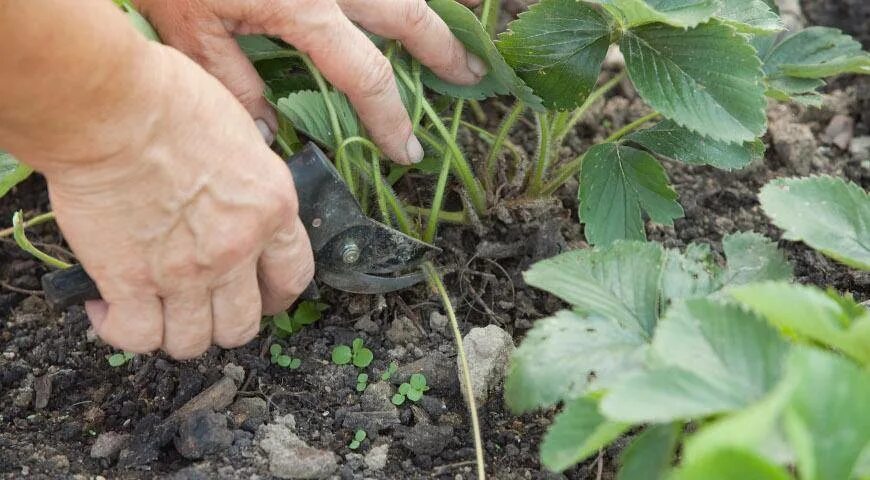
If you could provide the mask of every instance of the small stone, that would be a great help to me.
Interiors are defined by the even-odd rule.
[[[437,310],[433,310],[429,316],[429,325],[432,331],[438,332],[443,335],[446,335],[449,322],[448,316],[444,315]]]
[[[432,351],[427,355],[420,359],[410,363],[400,365],[397,371],[391,378],[391,383],[398,384],[409,381],[412,374],[417,373],[421,373],[426,377],[427,383],[431,390],[429,393],[436,392],[451,393],[456,392],[459,386],[455,372],[452,368],[445,368],[445,366],[453,363],[452,359],[445,354],[439,351]]]
[[[228,363],[228,364],[224,366],[222,371],[225,376],[233,380],[237,385],[241,385],[244,380],[245,374],[244,368],[236,365],[232,363]]]
[[[385,444],[378,445],[371,448],[364,458],[364,462],[367,468],[374,471],[378,471],[384,469],[387,463],[390,444],[385,443]]]
[[[413,321],[409,317],[402,315],[394,319],[386,333],[387,338],[395,344],[403,344],[416,343],[422,339],[422,334]]]
[[[823,137],[824,141],[835,145],[843,150],[847,150],[853,138],[854,130],[854,121],[851,116],[839,114],[833,117],[826,128]]]
[[[174,444],[179,453],[184,457],[190,459],[198,459],[210,454],[217,453],[229,447],[233,440],[233,434],[227,427],[227,421],[225,415],[201,410],[193,413],[182,420],[179,426],[178,435],[175,439]]]
[[[438,455],[444,450],[451,439],[453,435],[453,428],[445,425],[417,424],[406,433],[405,437],[402,441],[403,446],[416,455]]]
[[[280,478],[307,479],[317,479],[326,478],[333,474],[338,468],[338,458],[333,452],[313,448],[297,437],[293,431],[295,427],[295,420],[292,415],[276,418],[275,422],[261,426],[258,431],[259,447],[268,454],[269,464],[269,472],[273,475]]]
[[[29,407],[33,399],[34,393],[33,388],[20,388],[13,398],[13,405],[20,408],[25,408]]]
[[[816,156],[818,148],[815,138],[809,126],[795,122],[793,116],[786,114],[770,122],[769,128],[774,148],[778,155],[800,175],[808,175],[811,170],[812,160]]]
[[[34,401],[34,408],[38,410],[43,409],[47,406],[50,398],[52,387],[52,374],[47,374],[35,378],[34,383],[35,400]]]
[[[854,158],[859,161],[863,161],[870,160],[870,136],[866,135],[853,138],[848,150]]]
[[[47,459],[49,467],[56,472],[61,472],[65,473],[68,472],[70,466],[68,458],[64,455],[59,454],[51,457]]]
[[[511,335],[496,325],[489,325],[483,328],[473,328],[463,339],[465,353],[467,358],[472,392],[479,405],[485,403],[490,389],[502,380],[511,355],[515,349]],[[458,368],[460,384],[462,384],[462,375]]]
[[[370,315],[367,314],[358,319],[354,324],[354,328],[357,330],[365,332],[365,333],[374,334],[378,333],[380,329],[378,325],[373,321],[371,319]]]
[[[230,410],[234,426],[252,432],[256,431],[257,428],[268,420],[268,405],[266,401],[259,397],[245,397],[237,399],[230,407]]]
[[[131,438],[130,434],[125,434],[109,431],[100,434],[92,446],[90,452],[91,458],[101,458],[112,459],[116,457],[120,451],[124,448]]]

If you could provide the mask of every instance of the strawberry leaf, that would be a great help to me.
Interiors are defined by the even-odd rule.
[[[653,154],[679,161],[691,165],[710,165],[725,170],[740,169],[750,164],[752,161],[763,157],[764,145],[760,140],[742,143],[731,143],[714,140],[682,127],[670,120],[664,120],[653,127],[635,132],[627,136],[624,140],[633,142],[642,146]]]
[[[422,79],[428,87],[440,93],[454,97],[472,99],[482,99],[497,95],[510,93],[534,110],[543,111],[544,107],[541,101],[505,61],[481,23],[469,9],[454,0],[431,0],[426,4],[441,17],[450,28],[452,32],[465,46],[469,51],[479,56],[488,66],[489,72],[477,85],[465,86],[452,85],[440,79],[425,67],[422,72]]]
[[[784,26],[779,17],[763,0],[722,0],[722,6],[715,16],[739,31],[744,33],[757,34],[769,34],[782,30]]]
[[[761,64],[748,40],[720,21],[712,20],[688,31],[662,24],[651,24],[626,31],[620,43],[620,48],[624,55],[629,76],[640,94],[652,107],[679,125],[716,140],[741,143],[753,140],[764,133],[766,125],[764,88],[761,81],[762,77]]]
[[[644,240],[646,236],[641,211],[645,212],[653,222],[669,225],[684,212],[676,200],[677,194],[670,186],[664,170],[657,160],[647,152],[611,143],[596,145],[588,150],[582,164],[579,193],[580,205],[580,219],[585,225],[585,236],[591,244],[607,244],[620,239]]]
[[[568,468],[595,453],[625,432],[631,425],[609,421],[598,413],[596,401],[586,398],[581,398],[565,406],[564,410],[554,418],[554,422],[542,441],[541,448],[541,461],[549,470],[560,472]]]
[[[619,472],[617,478],[621,480],[663,480],[672,462],[682,428],[680,422],[670,424],[650,425],[625,448],[619,458]]]
[[[844,73],[857,73],[870,74],[870,54],[862,50],[860,44],[849,36],[841,33],[839,29],[824,27],[810,27],[786,38],[771,48],[763,58],[765,73],[769,76],[785,76],[816,79]]]
[[[29,177],[33,171],[31,168],[19,162],[10,154],[0,151],[0,199],[4,196],[14,187]]]
[[[307,90],[292,93],[286,97],[278,99],[276,103],[277,109],[289,119],[296,128],[312,139],[333,151],[337,148],[336,140],[329,117],[326,104],[320,92]],[[359,135],[360,129],[356,115],[345,96],[339,92],[330,91],[328,94],[336,110],[340,127],[346,137]]]
[[[497,47],[517,73],[542,99],[548,108],[570,109],[581,105],[597,82],[603,60],[610,44],[610,22],[603,14],[587,5],[573,0],[544,0],[532,6],[509,25],[509,30],[499,36]]]
[[[718,0],[590,0],[596,3],[601,3],[608,12],[620,21],[623,26],[627,28],[652,23],[661,23],[683,28],[693,27],[711,18],[719,8]]]

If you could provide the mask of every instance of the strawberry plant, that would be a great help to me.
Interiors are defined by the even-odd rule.
[[[364,342],[362,338],[357,338],[352,341],[352,346],[343,345],[339,345],[334,348],[331,355],[332,362],[338,365],[345,365],[350,363],[359,368],[365,368],[373,361],[373,355],[372,351],[364,346]]]

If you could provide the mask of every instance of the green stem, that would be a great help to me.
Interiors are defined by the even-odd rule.
[[[416,130],[419,125],[422,118],[423,108],[422,103],[425,95],[421,78],[421,65],[416,59],[412,59],[411,68],[411,72],[413,83],[413,89],[415,93],[414,108],[412,118],[412,127]]]
[[[391,226],[392,223],[387,204],[386,196],[387,196],[384,190],[384,185],[380,167],[379,157],[373,149],[371,152],[371,167],[373,175],[373,181],[375,188],[377,202],[384,224]]]
[[[485,124],[487,120],[487,115],[481,106],[479,101],[473,99],[468,101],[470,107],[477,123]]]
[[[38,215],[22,223],[22,227],[26,229],[35,226],[46,223],[55,219],[55,213],[50,211],[49,212]],[[0,238],[8,237],[14,235],[15,226],[0,230]]]
[[[535,113],[538,130],[538,143],[533,174],[528,186],[528,192],[534,196],[539,192],[543,182],[543,179],[550,162],[550,148],[552,141],[552,132],[550,126],[550,119],[548,113]]]
[[[13,224],[13,237],[20,248],[24,251],[32,255],[44,263],[55,268],[64,269],[71,267],[72,265],[63,261],[53,257],[35,247],[27,238],[24,229],[23,212],[20,210],[13,214],[12,222]]]
[[[468,217],[464,211],[452,212],[454,211],[445,211],[443,210],[438,212],[437,217],[439,222],[443,222],[457,224],[468,224]],[[411,205],[407,205],[405,208],[408,213],[412,215],[416,215],[429,218],[432,214],[430,209],[415,206]]]
[[[605,139],[603,143],[614,142],[646,123],[659,117],[659,112],[652,112],[626,125],[615,132]]]
[[[481,12],[480,19],[483,24],[486,31],[492,37],[494,37],[499,14],[501,7],[501,0],[484,0]]]
[[[470,371],[463,344],[462,334],[459,328],[457,319],[448,294],[442,280],[431,262],[426,262],[423,266],[431,288],[437,291],[449,319],[456,346],[457,356],[463,381],[463,389],[466,399],[471,419],[472,432],[475,450],[478,480],[485,480],[485,466],[482,441],[475,397],[471,385]]]
[[[462,126],[476,133],[485,141],[491,145],[495,142],[496,136],[490,132],[478,126],[466,121],[462,121]],[[508,150],[514,158],[514,161],[518,164],[523,161],[523,155],[519,147],[506,138],[503,142],[503,148]]]
[[[569,179],[573,176],[579,174],[582,166],[583,158],[585,156],[585,152],[573,160],[561,166],[553,176],[553,179],[542,187],[538,195],[543,196],[551,195]]]
[[[486,191],[492,193],[497,160],[498,156],[501,151],[502,145],[508,136],[510,131],[526,108],[525,104],[521,101],[517,100],[508,115],[506,116],[498,130],[489,152],[485,161],[484,184]]]
[[[432,213],[428,218],[426,227],[424,231],[423,238],[424,242],[433,243],[436,234],[438,222],[438,214],[442,208],[446,186],[451,166],[452,154],[447,154],[443,159],[442,166],[436,186],[431,206]],[[464,104],[463,99],[458,99],[455,105],[450,134],[454,143],[456,138],[461,121],[461,117]]]
[[[572,131],[577,122],[582,118],[595,101],[618,85],[625,76],[625,72],[621,72],[606,82],[591,93],[586,99],[582,105],[575,110],[568,121],[559,129],[554,129],[555,144],[558,146],[562,145],[567,134]]]

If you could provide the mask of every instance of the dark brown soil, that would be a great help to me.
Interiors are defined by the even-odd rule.
[[[92,478],[96,475],[112,478],[146,478],[173,475],[177,478],[246,478],[269,475],[263,457],[251,444],[252,434],[237,428],[232,448],[196,462],[182,458],[160,428],[160,421],[222,376],[222,367],[231,362],[244,368],[246,376],[238,395],[266,398],[272,415],[294,414],[298,435],[312,446],[336,452],[341,458],[338,478],[473,478],[473,452],[466,411],[453,371],[455,351],[452,338],[429,327],[429,313],[440,308],[439,300],[423,286],[378,298],[324,290],[324,299],[331,307],[323,319],[284,342],[304,363],[294,372],[270,364],[266,350],[273,341],[266,333],[241,349],[211,349],[201,359],[179,363],[162,355],[138,356],[122,367],[110,368],[105,357],[113,351],[88,333],[88,321],[78,306],[60,315],[49,312],[40,297],[38,277],[47,270],[15,247],[14,243],[2,240],[0,244],[0,474],[4,478]],[[524,286],[520,273],[532,263],[569,248],[586,246],[576,218],[576,185],[564,187],[558,200],[502,208],[479,231],[470,227],[445,227],[438,243],[445,250],[438,263],[457,268],[445,278],[464,331],[493,322],[514,335],[517,344],[534,320],[561,307],[556,299]],[[762,214],[755,194],[771,178],[797,175],[803,169],[840,176],[870,188],[870,163],[823,141],[823,132],[836,113],[854,118],[854,136],[870,136],[870,79],[846,77],[829,87],[831,106],[812,110],[782,106],[770,110],[772,119],[788,118],[808,127],[815,145],[810,162],[796,164],[770,147],[764,163],[733,173],[670,163],[666,166],[687,214],[672,227],[649,226],[649,237],[676,248],[692,242],[709,242],[717,249],[723,234],[751,229],[778,240],[780,233]],[[368,434],[372,440],[391,443],[388,465],[383,470],[362,472],[360,458],[347,448],[360,407],[353,367],[337,367],[328,361],[333,345],[348,342],[360,335],[376,356],[371,371],[378,375],[392,359],[404,367],[418,360],[449,359],[428,376],[433,388],[420,408],[401,407],[398,424]],[[558,476],[541,470],[536,448],[553,412],[514,417],[504,409],[501,392],[494,392],[480,411],[489,474],[498,479],[611,479],[619,444],[595,459]],[[841,266],[799,243],[782,242],[800,282],[837,288],[862,300],[870,299],[870,276]],[[636,116],[644,108],[631,91],[618,89],[579,126],[560,156],[567,160]],[[109,431],[132,433],[137,441],[151,439],[153,448],[134,449],[143,455],[125,465],[90,458],[89,451],[97,435]],[[18,207],[32,213],[49,209],[42,179],[32,178],[0,202],[0,218],[7,220]],[[436,454],[418,453],[403,445],[415,425],[427,422],[448,428],[441,438],[443,450]],[[382,334],[401,316],[417,327],[418,340],[398,345]],[[63,245],[58,232],[50,225],[34,229],[30,235],[44,245]],[[511,139],[531,152],[534,141],[529,125],[520,125]],[[497,104],[488,105],[493,126],[502,114]],[[50,384],[47,405],[36,409],[34,397],[42,397]],[[472,159],[480,148],[469,136],[467,148]]]

